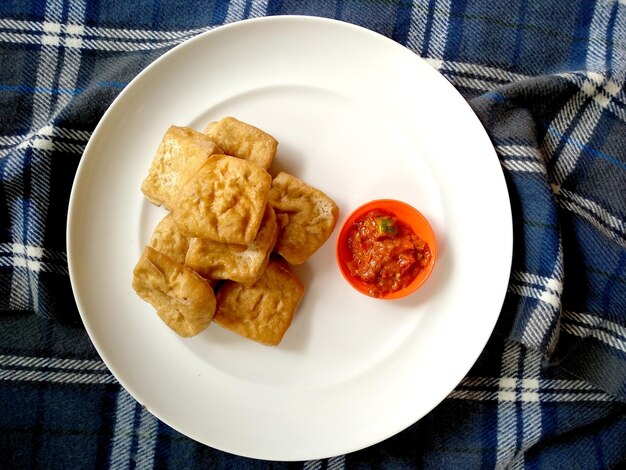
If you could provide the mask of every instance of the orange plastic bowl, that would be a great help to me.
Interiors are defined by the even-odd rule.
[[[336,252],[336,257],[340,271],[348,283],[358,291],[371,298],[389,300],[402,298],[411,294],[423,285],[432,272],[437,256],[437,247],[434,233],[427,219],[415,208],[401,201],[386,199],[370,201],[361,206],[351,213],[341,228],[337,241]],[[418,274],[416,278],[405,288],[386,294],[380,297],[373,297],[368,294],[370,286],[351,274],[347,264],[351,259],[351,253],[348,247],[348,236],[355,221],[373,209],[380,209],[391,213],[401,221],[410,226],[414,233],[428,244],[432,255],[430,264]]]

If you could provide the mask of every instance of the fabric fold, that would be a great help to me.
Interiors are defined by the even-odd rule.
[[[623,221],[626,214],[626,164],[612,156],[626,147],[626,134],[613,132],[614,127],[624,125],[622,113],[624,91],[615,87],[611,77],[592,72],[530,78],[508,84],[469,101],[491,137],[507,182],[513,215],[514,235],[514,255],[508,290],[497,329],[499,333],[528,347],[542,352],[547,360],[623,399],[626,383],[625,312],[626,286],[623,279],[626,256]],[[604,361],[613,365],[610,370],[596,367]]]

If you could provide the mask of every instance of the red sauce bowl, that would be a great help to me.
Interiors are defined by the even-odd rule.
[[[359,207],[351,213],[341,228],[337,241],[336,250],[336,257],[340,271],[348,283],[358,291],[371,298],[389,300],[402,298],[411,294],[421,287],[430,275],[436,262],[437,252],[437,246],[434,233],[427,219],[415,208],[403,202],[389,199],[382,199],[369,202]],[[368,294],[370,286],[361,280],[352,275],[347,265],[352,256],[348,244],[349,233],[355,221],[369,212],[376,209],[383,210],[392,214],[411,228],[415,234],[428,244],[431,254],[431,259],[429,264],[419,272],[415,279],[410,284],[403,288],[383,295],[379,297],[373,297]]]

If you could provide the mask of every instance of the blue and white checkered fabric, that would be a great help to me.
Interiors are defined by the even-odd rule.
[[[0,468],[126,468],[405,468],[615,468],[626,462],[626,7],[624,0],[498,1],[494,0],[356,1],[285,2],[281,0],[186,1],[164,0],[90,2],[85,0],[0,2],[0,337]],[[79,321],[69,285],[65,245],[65,225],[69,193],[78,162],[95,124],[121,89],[149,63],[175,45],[207,29],[245,18],[277,14],[304,14],[331,17],[365,26],[404,44],[442,73],[469,101],[491,137],[507,181],[514,218],[514,257],[507,297],[495,333],[474,368],[444,402],[418,423],[387,441],[355,453],[324,460],[287,464],[242,459],[201,445],[177,433],[138,405],[119,385],[99,359]]]

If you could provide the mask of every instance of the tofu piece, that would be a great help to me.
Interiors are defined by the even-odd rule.
[[[173,218],[183,235],[227,243],[250,245],[256,236],[264,214],[272,178],[264,169],[253,163],[230,156],[222,155],[214,155],[208,159],[183,187],[179,193],[172,211]]]
[[[280,172],[273,180],[269,197],[269,201],[284,225],[285,214],[288,219],[279,234],[274,250],[282,256],[285,260],[294,265],[302,264],[322,246],[331,235],[336,225],[338,217],[338,207],[328,196],[321,191],[312,187],[295,177],[284,172]]]
[[[186,127],[170,126],[163,138],[153,158],[149,172],[142,184],[141,189],[145,196],[154,204],[158,206],[162,204],[170,211],[173,206],[173,202],[184,183],[188,180],[211,155],[224,153],[207,135]]]
[[[295,312],[304,294],[304,286],[291,271],[284,262],[271,259],[264,274],[256,283],[249,287],[227,280],[219,289],[217,295],[217,309],[213,320],[220,325],[240,335],[265,345],[278,345],[291,324]]]
[[[216,308],[216,298],[213,290],[206,280],[190,269],[176,262],[167,256],[147,246],[133,271],[133,281],[132,285],[139,297],[148,302],[156,309],[158,315],[165,324],[182,337],[190,337],[196,335],[208,327],[214,315]]]
[[[275,138],[263,131],[247,123],[240,121],[233,117],[226,117],[219,121],[210,123],[203,131],[207,136],[223,149],[224,153],[239,158],[247,160],[256,164],[267,170],[270,166],[276,154],[278,143]]]
[[[259,230],[253,242],[249,245],[228,244],[199,238],[190,238],[189,247],[186,253],[185,264],[206,278],[217,280],[229,279],[247,285],[252,285],[259,279],[265,270],[278,236],[278,227],[274,211],[268,203]]]
[[[185,264],[185,260],[189,247],[190,241],[189,237],[183,236],[170,214],[168,214],[154,229],[149,245],[155,250],[171,258],[179,264]]]

